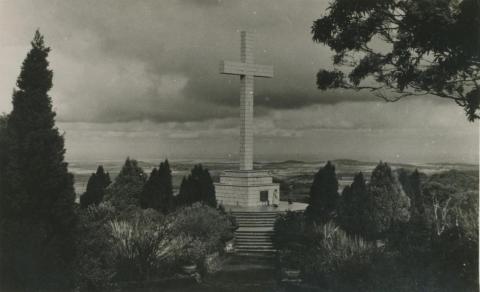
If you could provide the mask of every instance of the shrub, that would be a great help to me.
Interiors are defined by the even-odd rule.
[[[192,240],[186,236],[179,236],[175,234],[174,223],[171,218],[159,216],[159,212],[152,210],[139,211],[136,217],[129,221],[123,220],[112,220],[109,225],[113,239],[113,252],[115,256],[116,281],[146,281],[169,273],[176,254],[180,251],[185,250],[186,247]]]
[[[307,226],[303,212],[292,212],[288,211],[287,213],[279,217],[275,222],[274,229],[273,242],[275,247],[279,252],[279,263],[282,267],[298,269],[302,265],[305,248],[313,241],[307,230]]]
[[[335,225],[331,223],[327,224],[313,227],[310,231],[316,234],[318,239],[308,251],[306,251],[309,256],[305,256],[306,261],[302,268],[303,275],[308,282],[319,284],[334,291],[347,290],[347,288],[355,288],[359,291],[364,284],[364,273],[376,252],[376,247],[360,238],[351,238],[345,232]]]
[[[106,289],[112,285],[112,280],[116,272],[113,263],[115,258],[112,249],[113,241],[107,223],[114,218],[115,210],[110,203],[102,203],[98,206],[92,205],[84,209],[78,210],[78,223],[76,235],[77,236],[76,243],[77,257],[75,263],[75,272],[76,284],[81,290],[88,291],[102,290]]]
[[[191,206],[185,207],[178,210],[171,215],[175,218],[175,229],[177,234],[185,234],[197,241],[197,245],[202,245],[203,250],[201,258],[207,254],[219,251],[223,251],[224,243],[233,238],[233,226],[231,221],[227,215],[222,213],[218,210],[201,203],[196,203]],[[200,246],[196,247],[192,247],[192,250],[196,250],[200,249]]]

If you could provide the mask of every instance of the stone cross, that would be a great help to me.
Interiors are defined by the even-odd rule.
[[[253,103],[254,77],[273,78],[273,66],[260,65],[254,64],[253,49],[254,35],[245,31],[241,31],[241,62],[223,61],[220,64],[220,74],[240,75],[240,161],[240,170],[253,170]]]

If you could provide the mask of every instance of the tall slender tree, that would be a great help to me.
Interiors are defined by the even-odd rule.
[[[102,165],[99,165],[95,174],[93,172],[88,181],[86,191],[80,198],[80,202],[82,209],[92,204],[98,205],[103,200],[105,193],[107,187],[111,182],[110,176],[108,172],[106,173]]]
[[[48,55],[51,49],[45,46],[43,35],[37,30],[31,43],[31,49],[23,62],[20,74],[17,80],[17,86],[13,94],[13,108],[5,128],[5,132],[7,143],[0,149],[6,154],[1,173],[0,207],[1,229],[1,279],[2,290],[36,290],[69,289],[72,284],[71,264],[74,257],[73,231],[75,222],[73,176],[67,171],[67,164],[64,160],[64,139],[55,126],[55,113],[52,109],[51,97],[47,94],[52,86],[53,71],[49,69]]]
[[[372,173],[370,182],[368,186],[369,193],[372,198],[370,207],[371,213],[371,222],[367,225],[370,227],[369,236],[373,239],[380,239],[384,238],[393,226],[397,223],[409,222],[410,214],[409,210],[410,206],[410,200],[403,190],[397,178],[390,167],[387,163],[380,162]]]
[[[345,187],[340,198],[338,209],[338,216],[337,220],[342,228],[349,234],[363,237],[366,233],[366,227],[368,223],[368,219],[370,214],[368,206],[371,199],[368,194],[367,187],[363,174],[361,173],[356,174],[351,185]]]
[[[335,218],[339,196],[338,191],[338,182],[335,171],[335,167],[329,160],[326,165],[317,172],[314,178],[310,191],[309,204],[306,210],[306,214],[307,220],[319,223],[325,223]]]
[[[217,204],[215,194],[215,190],[212,179],[208,170],[204,168],[200,163],[199,165],[195,165],[193,169],[191,170],[191,174],[183,179],[180,187],[180,191],[177,197],[177,205],[190,205],[195,202],[201,201],[210,206],[215,207]]]
[[[164,162],[160,163],[158,172],[160,183],[160,205],[156,208],[165,214],[172,210],[174,197],[173,196],[173,192],[172,173],[168,159],[167,158]]]
[[[111,187],[109,187],[105,195],[105,199],[111,201],[113,205],[121,209],[126,208],[131,205],[139,205],[139,199],[146,181],[146,176],[142,168],[139,166],[137,161],[128,157],[125,162],[120,172]]]
[[[154,168],[145,184],[140,197],[140,204],[142,208],[152,208],[160,211],[165,214],[172,210],[173,206],[173,197],[172,176],[168,160],[163,161],[165,162],[160,163],[159,168]]]

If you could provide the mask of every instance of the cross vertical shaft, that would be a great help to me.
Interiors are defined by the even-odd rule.
[[[240,170],[253,170],[253,103],[254,77],[252,73],[241,76],[240,93]],[[241,33],[241,59],[242,63],[251,64],[254,62],[252,49],[253,37],[243,30]]]
[[[239,75],[240,79],[240,170],[248,171],[253,169],[253,127],[254,81],[254,77],[260,77],[269,78],[273,77],[273,66],[260,65],[254,64],[253,49],[254,36],[242,30],[241,35],[241,62],[222,61],[220,65],[220,71],[222,74]]]

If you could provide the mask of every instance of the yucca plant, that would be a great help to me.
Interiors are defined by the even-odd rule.
[[[138,281],[152,279],[173,260],[180,250],[184,250],[191,240],[186,236],[175,234],[173,231],[173,226],[169,218],[165,218],[162,222],[157,222],[148,217],[140,217],[135,219],[131,222],[114,220],[110,222],[111,233],[114,239],[114,249],[117,261],[117,278],[124,280]]]

